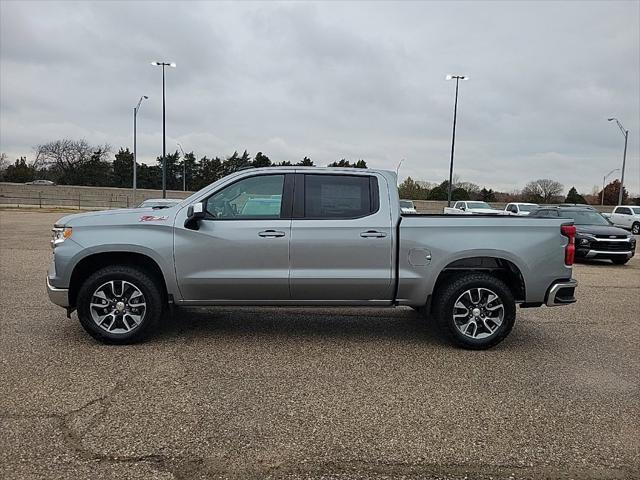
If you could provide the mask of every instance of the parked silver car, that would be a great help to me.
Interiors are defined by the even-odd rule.
[[[130,209],[75,214],[61,218],[53,228],[54,255],[46,278],[50,299],[70,312],[77,310],[81,325],[95,338],[112,343],[133,342],[149,332],[168,304],[179,306],[227,305],[336,306],[410,306],[436,318],[441,329],[458,345],[475,349],[487,348],[505,339],[514,325],[517,303],[522,307],[566,305],[575,301],[576,282],[572,278],[575,227],[569,219],[504,216],[401,215],[395,173],[375,170],[282,167],[239,171],[216,182],[170,208],[152,212]]]

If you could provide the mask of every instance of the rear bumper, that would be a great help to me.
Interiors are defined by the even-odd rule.
[[[571,304],[576,302],[575,293],[575,289],[578,283],[575,279],[571,279],[571,280],[553,283],[547,293],[545,305],[550,306],[558,306]]]
[[[50,301],[55,304],[62,307],[69,307],[68,289],[63,289],[54,287],[50,283],[49,278],[47,275],[46,283],[47,287],[47,291]]]

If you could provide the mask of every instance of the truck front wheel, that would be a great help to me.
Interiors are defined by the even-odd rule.
[[[515,320],[515,301],[512,293],[505,283],[499,279],[491,275],[483,273],[469,273],[454,277],[451,282],[441,287],[434,297],[434,309],[440,330],[459,346],[470,349],[487,349],[501,342],[512,330]]]
[[[162,295],[155,280],[142,269],[126,265],[115,265],[100,269],[86,279],[79,290],[77,301],[77,311],[81,325],[94,338],[104,343],[119,344],[133,343],[141,340],[162,315]]]

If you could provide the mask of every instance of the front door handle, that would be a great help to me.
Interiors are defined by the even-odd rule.
[[[364,238],[383,238],[387,236],[386,232],[381,232],[373,230],[371,230],[364,232],[360,233],[360,236]]]
[[[272,238],[283,237],[285,236],[285,232],[273,230],[266,230],[258,233],[259,236],[265,238]]]

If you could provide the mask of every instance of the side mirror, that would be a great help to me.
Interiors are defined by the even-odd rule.
[[[194,230],[199,230],[199,222],[204,218],[206,214],[203,203],[200,202],[195,204],[190,205],[187,210],[187,217],[183,227]]]

